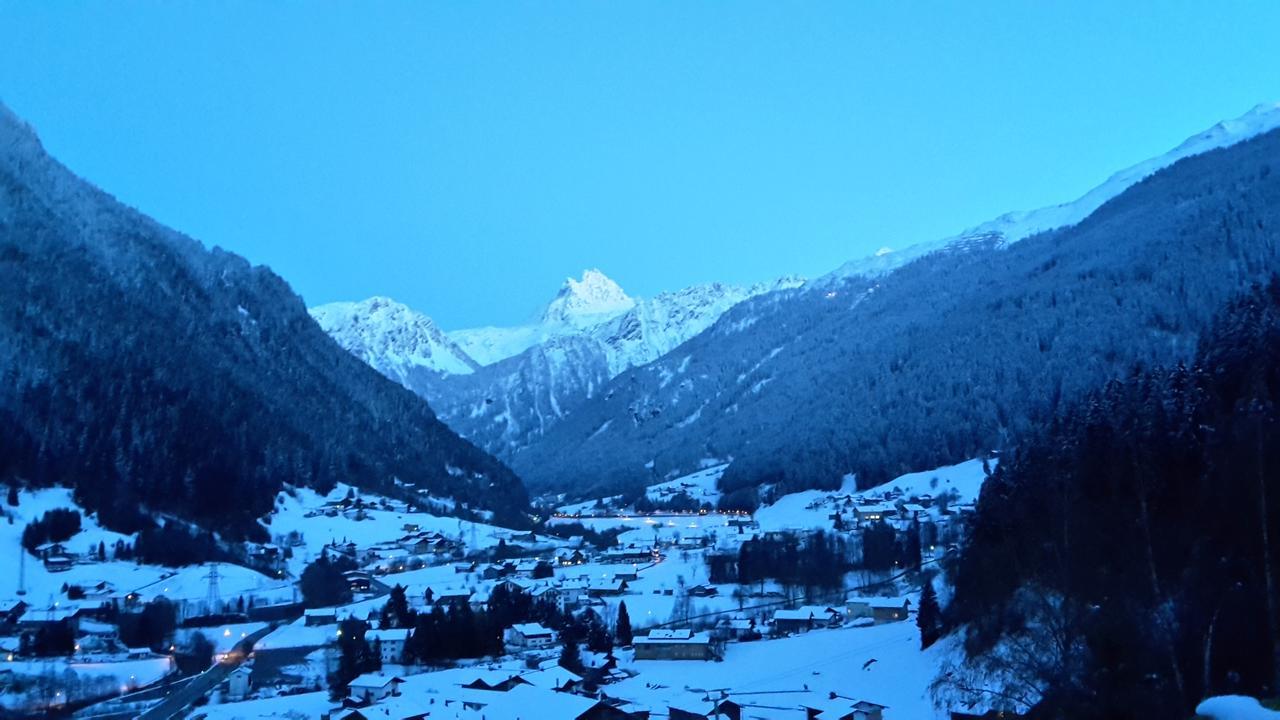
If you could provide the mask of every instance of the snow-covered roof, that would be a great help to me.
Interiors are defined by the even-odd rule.
[[[377,689],[385,687],[393,682],[403,682],[403,680],[396,676],[379,673],[366,673],[355,678],[349,684],[350,687],[355,687]]]
[[[552,634],[552,631],[538,623],[519,623],[511,626],[512,630],[526,637]]]
[[[367,641],[371,642],[375,639],[381,641],[402,642],[406,641],[410,633],[410,629],[381,629],[379,630],[367,630],[365,636]]]
[[[672,630],[656,629],[651,631],[647,637],[637,637],[632,641],[636,644],[710,644],[710,635],[704,632],[694,633],[690,630],[686,629]]]

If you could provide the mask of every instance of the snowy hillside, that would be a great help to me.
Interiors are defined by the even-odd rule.
[[[1115,173],[1104,182],[1073,201],[1033,210],[1010,212],[966,230],[955,236],[916,245],[897,251],[885,247],[872,256],[851,261],[819,280],[820,284],[854,276],[880,276],[923,256],[961,244],[972,238],[997,236],[1007,243],[1013,243],[1039,233],[1078,224],[1108,201],[1154,173],[1182,159],[1217,149],[1230,146],[1280,127],[1280,103],[1263,103],[1238,118],[1221,122],[1190,138],[1168,152]]]

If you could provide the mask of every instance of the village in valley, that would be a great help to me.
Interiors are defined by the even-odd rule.
[[[557,506],[531,530],[513,530],[441,514],[448,502],[401,484],[383,496],[341,485],[325,495],[300,487],[281,492],[269,522],[269,543],[226,543],[213,536],[171,534],[167,541],[106,531],[64,489],[12,490],[1,531],[7,544],[0,681],[6,711],[92,718],[477,718],[799,718],[830,720],[942,717],[929,703],[926,682],[944,644],[921,650],[937,609],[938,562],[957,541],[991,461],[976,460],[858,492],[850,477],[841,489],[780,495],[754,513],[717,510],[720,464],[652,487],[628,506],[619,497]],[[206,543],[207,562],[177,566],[161,563],[175,537]]]

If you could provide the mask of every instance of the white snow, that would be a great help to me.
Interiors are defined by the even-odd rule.
[[[906,474],[875,488],[875,492],[898,491],[905,497],[928,495],[937,496],[949,490],[954,490],[958,496],[958,502],[967,503],[976,501],[986,476],[983,466],[983,459],[977,458],[954,465],[941,467],[933,470]],[[987,462],[993,472],[998,464],[998,460],[993,458]]]
[[[699,502],[708,502],[715,506],[721,496],[716,484],[728,467],[728,463],[719,463],[690,474],[646,488],[646,494],[649,499],[657,501],[678,493],[683,492]]]
[[[711,283],[691,286],[677,291],[661,293],[651,298],[633,298],[598,270],[586,270],[581,281],[569,279],[535,323],[514,327],[487,327],[454,331],[448,335],[480,364],[489,365],[559,337],[576,336],[596,342],[606,355],[611,376],[657,359],[707,328],[732,307],[749,298],[772,291],[800,287],[805,281],[792,277],[746,287]]]
[[[635,301],[625,293],[619,285],[597,269],[584,270],[581,281],[570,277],[565,280],[560,291],[543,312],[541,319],[544,324],[560,324],[581,327],[589,327],[626,311],[635,306]]]
[[[885,720],[945,718],[949,716],[933,708],[927,692],[936,667],[936,656],[946,650],[938,646],[922,653],[919,648],[919,634],[913,622],[900,622],[871,627],[813,631],[784,639],[728,644],[723,662],[657,661],[630,661],[622,666],[639,674],[609,687],[608,693],[657,710],[668,705],[691,709],[709,707],[703,698],[725,690],[731,700],[748,706],[745,716],[800,720],[806,717],[801,705],[827,702],[830,693],[888,706]]]
[[[1280,712],[1266,709],[1262,707],[1257,699],[1241,696],[1220,696],[1207,699],[1200,704],[1196,710],[1197,715],[1216,720],[1280,720]]]
[[[447,374],[469,374],[479,365],[468,354],[435,325],[430,318],[388,298],[374,297],[361,302],[338,302],[311,308],[309,312],[319,325],[343,347],[394,380],[404,383],[408,372],[416,367]]]

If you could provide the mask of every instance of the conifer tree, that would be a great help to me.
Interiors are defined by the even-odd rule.
[[[622,646],[630,646],[633,642],[633,631],[629,614],[625,601],[623,601],[619,604],[617,620],[617,626],[615,632],[617,643]]]
[[[917,623],[921,636],[921,650],[926,649],[939,639],[941,632],[941,611],[931,577],[925,581],[922,591],[917,616]]]

